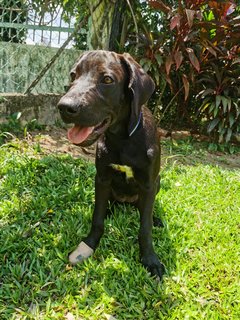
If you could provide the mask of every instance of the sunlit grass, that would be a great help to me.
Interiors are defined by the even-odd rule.
[[[239,269],[240,185],[240,170],[227,170],[218,166],[198,163],[181,164],[171,160],[162,170],[161,190],[157,197],[155,209],[155,214],[163,220],[164,228],[154,228],[153,234],[156,251],[166,267],[166,273],[161,284],[152,279],[140,263],[137,239],[139,224],[138,214],[130,205],[115,206],[113,215],[106,220],[106,231],[95,254],[80,266],[69,267],[67,258],[68,254],[89,231],[94,200],[94,190],[93,185],[95,170],[94,165],[68,156],[48,156],[39,154],[36,149],[9,143],[0,148],[0,284],[0,319],[67,319],[72,316],[76,319],[106,319],[111,315],[119,319],[239,319],[240,315]],[[203,155],[203,151],[188,145],[182,145],[171,150],[171,156],[181,157],[188,152]]]

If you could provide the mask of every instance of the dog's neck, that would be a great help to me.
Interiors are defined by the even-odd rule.
[[[129,136],[130,138],[138,128],[140,126],[142,118],[142,112],[140,112],[139,117],[137,123],[138,124],[133,124],[132,128],[130,125],[131,129],[131,133],[130,131]]]
[[[105,135],[107,138],[111,138],[117,137],[119,139],[124,139],[124,140],[128,138],[129,134],[128,133],[128,122],[123,120],[116,123],[110,127],[109,128],[106,132]]]
[[[141,111],[137,124],[134,126],[132,126],[132,129],[130,133],[129,132],[129,117],[125,118],[120,121],[119,121],[109,128],[105,134],[106,138],[112,140],[120,140],[125,141],[131,138],[142,126],[142,113]]]
[[[131,109],[131,100],[129,96],[130,95],[125,94],[124,98],[121,102],[118,108],[119,111],[117,117],[116,116],[117,121],[116,121],[110,126],[105,134],[105,135],[108,139],[108,137],[114,138],[114,136],[118,137],[118,139],[125,140],[129,139],[141,126],[143,117],[142,112],[140,112],[139,117],[137,123],[130,123]],[[129,131],[129,127],[130,129],[131,127],[130,132]]]

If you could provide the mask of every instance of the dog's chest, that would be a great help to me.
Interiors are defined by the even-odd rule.
[[[148,165],[147,160],[147,155],[144,148],[143,149],[141,145],[125,145],[121,151],[120,153],[120,157],[119,158],[122,164],[130,167],[134,170],[133,171],[137,169],[140,170],[141,168],[143,169]]]
[[[111,168],[113,173],[123,178],[127,181],[133,178],[137,178],[137,174],[141,174],[142,169],[144,172],[149,165],[146,149],[143,142],[140,144],[138,140],[137,143],[133,143],[132,141],[124,140],[115,141],[113,142],[103,138],[102,140],[98,142],[97,154],[96,155],[98,159],[98,164],[101,164]]]
[[[129,179],[133,179],[134,177],[134,172],[132,168],[132,167],[125,165],[118,164],[114,163],[111,163],[110,166],[111,168],[120,173],[124,175],[126,180],[129,181]]]

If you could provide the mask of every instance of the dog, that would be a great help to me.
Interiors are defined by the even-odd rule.
[[[83,53],[70,72],[71,82],[68,92],[59,100],[58,107],[62,120],[66,123],[74,125],[68,132],[68,138],[73,144],[83,147],[87,147],[97,141],[96,155],[95,204],[90,232],[80,243],[78,247],[69,256],[70,263],[74,265],[91,256],[97,247],[104,232],[104,222],[108,209],[109,202],[126,202],[131,203],[139,210],[140,216],[139,244],[141,262],[152,275],[162,279],[164,268],[153,248],[152,234],[154,201],[160,185],[159,171],[160,167],[160,143],[155,122],[152,114],[145,104],[155,90],[155,84],[151,78],[128,53],[120,54],[111,51],[97,50]]]

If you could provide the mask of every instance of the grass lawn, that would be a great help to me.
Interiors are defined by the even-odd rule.
[[[239,281],[240,261],[239,257],[240,211],[240,168],[233,168],[227,165],[224,155],[218,155],[223,161],[217,164],[208,160],[209,154],[203,145],[182,142],[178,144],[164,143],[164,163],[161,173],[161,190],[156,198],[155,214],[163,219],[164,228],[154,228],[153,236],[156,251],[167,268],[162,284],[157,283],[140,264],[137,237],[139,225],[138,213],[129,205],[115,206],[113,215],[106,220],[106,230],[99,247],[92,257],[79,266],[73,267],[68,265],[67,256],[87,233],[89,229],[93,207],[94,193],[93,184],[95,169],[92,163],[68,155],[51,153],[45,154],[38,145],[30,145],[25,141],[14,140],[0,146],[0,319],[126,319],[142,320],[161,319],[240,319],[240,285]]]

